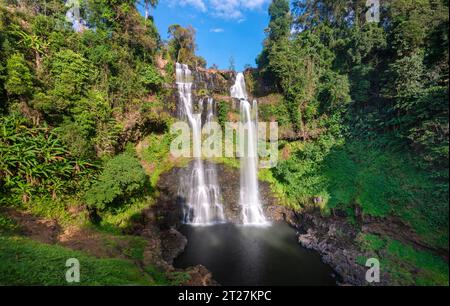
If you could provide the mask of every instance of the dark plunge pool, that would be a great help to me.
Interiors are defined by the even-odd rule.
[[[187,249],[174,261],[174,267],[183,268],[200,264],[208,268],[213,274],[213,278],[222,285],[246,285],[250,286],[263,285],[325,285],[332,286],[336,284],[332,269],[321,261],[320,257],[316,252],[310,251],[300,246],[296,240],[295,231],[286,224],[278,223],[268,227],[247,227],[230,224],[224,224],[205,227],[195,227],[184,225],[180,230],[188,239]]]

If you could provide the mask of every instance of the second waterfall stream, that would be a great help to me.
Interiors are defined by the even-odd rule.
[[[240,109],[241,125],[243,129],[240,136],[240,151],[240,203],[242,211],[243,225],[254,225],[259,226],[268,224],[264,214],[259,192],[258,175],[258,114],[257,101],[253,99],[253,105],[249,104],[244,75],[243,73],[238,73],[234,85],[231,89],[231,96],[240,100]]]

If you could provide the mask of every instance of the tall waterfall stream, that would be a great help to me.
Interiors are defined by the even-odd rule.
[[[180,102],[179,113],[180,118],[188,121],[191,130],[195,163],[193,169],[189,172],[188,170],[180,179],[180,196],[186,199],[186,206],[184,214],[184,221],[186,224],[199,225],[210,225],[216,223],[225,221],[219,186],[218,187],[216,170],[213,165],[206,168],[202,159],[201,152],[202,145],[201,145],[202,116],[204,100],[200,99],[197,106],[200,111],[195,114],[192,96],[192,75],[187,65],[176,64],[176,78]],[[210,97],[207,102],[207,121],[213,119],[213,101]]]

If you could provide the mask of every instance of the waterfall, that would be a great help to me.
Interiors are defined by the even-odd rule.
[[[201,149],[202,147],[202,117],[204,100],[199,99],[197,107],[200,112],[195,113],[192,96],[192,75],[187,65],[176,63],[176,79],[179,96],[179,118],[188,121],[191,128],[193,153],[194,159],[193,166],[181,175],[179,196],[185,200],[184,215],[184,222],[188,224],[197,225],[208,225],[225,221],[219,186],[217,182],[217,172],[215,166],[211,164],[205,165],[202,159]],[[206,122],[213,120],[214,114],[214,103],[213,99],[209,98],[207,108]]]
[[[253,100],[253,108],[248,100],[246,89],[245,81],[243,73],[238,73],[236,77],[236,81],[234,85],[231,89],[231,96],[240,100],[240,107],[241,123],[244,128],[244,135],[241,134],[240,139],[243,143],[244,152],[240,152],[240,203],[242,210],[242,217],[244,225],[266,225],[267,221],[264,215],[259,193],[258,174],[258,150],[257,146],[258,138],[258,128],[257,130],[258,118],[257,101]]]

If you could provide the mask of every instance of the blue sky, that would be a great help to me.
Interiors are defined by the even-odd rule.
[[[255,67],[255,60],[262,48],[262,43],[265,37],[264,30],[268,24],[268,15],[267,11],[269,0],[160,0],[156,10],[152,10],[150,14],[154,16],[155,23],[163,39],[167,39],[167,30],[170,25],[177,24],[184,26],[192,25],[197,31],[196,39],[198,47],[197,54],[202,56],[208,61],[208,67],[216,63],[220,68],[225,69],[229,67],[230,57],[234,58],[237,70],[242,70],[247,63]]]

